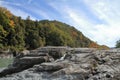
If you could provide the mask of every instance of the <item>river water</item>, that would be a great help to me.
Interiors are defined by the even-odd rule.
[[[13,58],[0,58],[0,68],[2,68],[7,67],[11,62],[12,64]]]

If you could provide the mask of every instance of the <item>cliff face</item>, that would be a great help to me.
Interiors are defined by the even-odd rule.
[[[45,47],[43,48],[39,48],[35,50],[29,51],[27,53],[23,52],[22,55],[17,56],[12,64],[6,69],[0,72],[1,80],[20,79],[24,80],[28,79],[33,80],[31,79],[38,80],[40,79],[45,80],[99,80],[119,80],[120,78],[120,49],[101,50],[98,50],[94,48],[77,48],[59,47]]]

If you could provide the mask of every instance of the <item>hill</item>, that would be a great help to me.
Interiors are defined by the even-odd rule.
[[[36,21],[31,20],[29,16],[25,19],[23,19],[14,15],[8,10],[6,8],[0,7],[0,48],[3,49],[9,48],[13,50],[33,49],[37,48],[41,46],[62,46],[79,47],[87,47],[104,48],[109,48],[105,46],[101,46],[89,39],[82,34],[83,33],[79,31],[72,26],[69,25],[55,20],[53,21],[46,20]]]

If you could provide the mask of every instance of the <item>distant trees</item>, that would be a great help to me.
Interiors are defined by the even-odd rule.
[[[89,47],[92,48],[98,48],[99,46],[97,43],[93,42],[89,44]]]
[[[116,43],[116,48],[120,48],[120,41],[119,39]]]

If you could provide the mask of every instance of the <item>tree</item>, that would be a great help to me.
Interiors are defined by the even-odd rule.
[[[120,48],[120,41],[119,39],[116,43],[116,48]]]
[[[6,42],[5,41],[5,37],[7,36],[7,32],[2,28],[4,27],[0,25],[0,47],[1,47],[5,46]]]
[[[97,43],[93,42],[91,43],[90,43],[89,47],[92,48],[98,48],[99,46]]]

